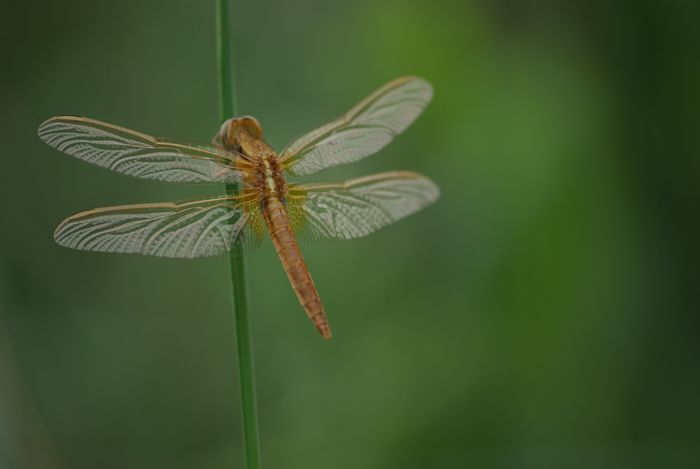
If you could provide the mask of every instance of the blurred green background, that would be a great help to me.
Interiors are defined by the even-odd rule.
[[[362,0],[346,2],[272,0],[234,3],[239,110],[262,121],[269,142],[279,150],[293,138],[336,117],[384,82],[407,73],[423,76],[435,85],[435,99],[415,124],[377,156],[321,176],[335,179],[400,168],[424,172],[440,185],[443,195],[436,205],[369,238],[327,246],[302,247],[330,317],[336,338],[324,344],[303,315],[269,241],[247,260],[258,384],[263,463],[266,468],[700,468],[700,350],[697,287],[700,66],[697,2]],[[187,261],[69,251],[53,243],[52,230],[66,215],[96,206],[170,200],[221,190],[138,181],[82,163],[45,146],[35,135],[38,124],[56,113],[86,115],[157,135],[207,141],[218,128],[213,2],[161,1],[3,3],[0,82],[2,137],[0,260],[0,468],[192,468],[243,468],[228,267],[226,258]]]

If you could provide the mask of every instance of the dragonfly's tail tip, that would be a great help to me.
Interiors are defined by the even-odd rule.
[[[319,325],[317,328],[319,333],[320,333],[324,340],[329,340],[332,338],[332,334],[330,329],[328,325]]]

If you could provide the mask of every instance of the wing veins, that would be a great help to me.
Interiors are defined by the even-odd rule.
[[[205,144],[189,143],[155,137],[109,123],[87,118],[71,116],[58,116],[48,120],[39,127],[39,135],[45,142],[63,152],[82,160],[132,176],[169,182],[239,182],[242,178],[241,170],[247,163],[235,152]]]
[[[339,118],[306,134],[286,147],[280,155],[283,168],[293,175],[304,176],[330,167],[353,162],[377,152],[389,143],[410,124],[415,120],[432,96],[432,88],[426,81],[415,77],[405,77],[393,81],[371,94]]]

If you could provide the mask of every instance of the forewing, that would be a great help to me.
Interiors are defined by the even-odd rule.
[[[41,139],[55,148],[77,158],[130,176],[167,182],[200,183],[236,183],[242,181],[241,172],[233,167],[238,163],[236,155],[213,145],[184,143],[173,140],[162,139],[103,122],[87,118],[74,116],[58,116],[48,120],[39,127],[38,134]]]
[[[82,250],[149,255],[176,258],[189,258],[213,256],[230,250],[251,217],[251,210],[258,210],[255,202],[243,203],[235,196],[217,196],[208,198],[174,203],[161,203],[130,205],[100,208],[79,213],[68,218],[59,225],[54,234],[56,242],[70,248]],[[252,242],[244,245],[253,248]]]
[[[366,98],[342,117],[305,135],[288,146],[281,154],[284,168],[292,175],[304,176],[331,167],[353,162],[377,152],[385,146],[414,121],[432,98],[432,87],[427,81],[416,77],[403,77],[390,82]]]
[[[287,201],[289,214],[295,229],[302,240],[313,242],[326,242],[334,240],[346,240],[365,236],[381,228],[399,220],[419,210],[436,201],[439,196],[439,189],[431,180],[421,174],[410,172],[389,172],[351,180],[337,184],[322,184],[290,185]]]

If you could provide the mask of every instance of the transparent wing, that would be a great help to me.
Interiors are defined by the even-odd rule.
[[[241,246],[250,249],[255,248],[255,229],[244,229],[250,219],[255,218],[259,208],[254,198],[241,201],[240,197],[223,195],[213,197],[176,203],[160,203],[129,205],[99,208],[75,214],[62,222],[55,231],[54,238],[61,245],[74,249],[105,252],[128,253],[178,258],[189,258],[213,256],[230,250],[242,231],[253,237]]]
[[[236,155],[225,150],[211,145],[186,143],[163,139],[92,119],[74,116],[57,116],[46,121],[38,128],[38,134],[41,139],[53,147],[79,159],[131,176],[168,182],[209,183],[215,182],[234,183],[242,181],[241,171],[233,167],[242,163]]]
[[[325,242],[333,240],[346,240],[365,236],[419,210],[436,201],[439,196],[439,189],[430,179],[418,173],[401,171],[382,173],[335,184],[320,184],[290,185],[287,200],[287,208],[294,228],[302,240],[313,242]]]
[[[252,202],[246,203],[243,207],[247,215],[247,221],[239,233],[234,242],[235,248],[234,253],[241,254],[252,252],[259,247],[263,239],[265,231],[264,219],[260,210],[260,205],[257,198]]]
[[[432,98],[432,87],[427,81],[416,77],[403,77],[390,82],[366,98],[340,118],[305,135],[288,146],[281,154],[284,168],[291,174],[301,176],[311,174],[330,167],[353,162],[377,152],[385,146],[414,121]]]

